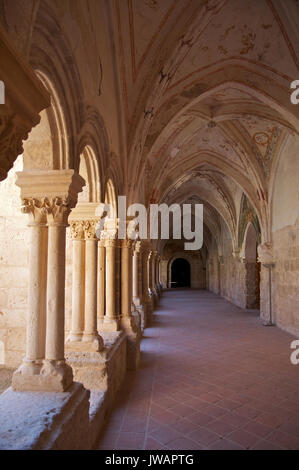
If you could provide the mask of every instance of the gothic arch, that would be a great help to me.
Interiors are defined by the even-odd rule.
[[[38,71],[39,77],[47,83],[52,92],[52,102],[55,112],[59,117],[60,126],[58,130],[63,131],[63,134],[57,136],[60,149],[60,154],[58,159],[56,156],[55,165],[59,165],[57,169],[75,169],[76,161],[79,162],[78,145],[78,136],[84,120],[84,99],[82,85],[76,63],[71,50],[58,22],[57,18],[52,8],[44,2],[41,2],[37,11],[32,32],[31,44],[29,54],[29,61],[32,67]],[[53,41],[53,35],[55,35],[55,44]],[[63,113],[63,120],[60,119]]]
[[[97,159],[93,150],[88,144],[83,150],[80,156],[79,174],[84,178],[86,185],[83,189],[83,192],[78,195],[78,202],[87,202],[92,203],[101,202],[101,183]]]

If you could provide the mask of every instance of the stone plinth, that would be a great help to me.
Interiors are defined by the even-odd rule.
[[[121,331],[117,332],[104,332],[102,335],[104,342],[104,348],[101,352],[66,351],[66,359],[72,368],[75,380],[83,383],[84,387],[91,390],[97,390],[104,391],[109,390],[109,399],[113,399],[120,387],[125,375],[126,367],[126,334]]]
[[[0,397],[0,450],[39,450],[44,449],[67,450],[88,449],[90,445],[88,441],[89,413],[89,400],[90,392],[84,389],[81,383],[73,383],[69,390],[63,393],[17,392],[9,388]]]

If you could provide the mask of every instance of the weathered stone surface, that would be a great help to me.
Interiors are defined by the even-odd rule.
[[[80,383],[74,383],[69,392],[59,393],[15,392],[10,388],[3,393],[0,397],[0,446],[1,450],[52,449],[80,449],[89,447],[87,430],[89,425],[89,391],[85,390]]]

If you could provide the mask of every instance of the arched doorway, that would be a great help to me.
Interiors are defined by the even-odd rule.
[[[190,287],[190,280],[191,282],[190,275],[190,266],[189,262],[185,259],[181,258],[177,258],[177,259],[173,261],[171,268],[171,287],[173,288],[186,287]]]
[[[250,223],[246,234],[245,253],[245,258],[246,276],[245,280],[246,292],[246,308],[251,309],[260,309],[260,264],[257,260],[257,245],[258,243],[256,231],[252,223]]]

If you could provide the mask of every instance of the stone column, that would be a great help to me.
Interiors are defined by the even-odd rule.
[[[116,253],[116,247],[117,243],[114,238],[106,238],[105,241],[106,258],[105,263],[106,278],[105,279],[105,305],[106,305],[104,322],[102,328],[106,331],[118,331],[120,327],[119,323],[119,319],[116,312],[116,259],[115,261]]]
[[[142,293],[140,289],[140,242],[135,242],[135,244],[133,254],[133,293],[132,291],[134,305],[136,309],[140,307],[141,305],[141,297]]]
[[[148,246],[144,243],[142,246],[142,279],[143,297],[145,312],[144,324],[143,327],[146,328],[151,320],[153,308],[151,298],[149,294],[149,257],[150,251]]]
[[[71,233],[73,253],[72,278],[72,320],[71,331],[67,339],[66,343],[81,341],[82,339],[84,324],[84,294],[85,272],[85,252],[84,229],[84,222],[82,221],[71,222]]]
[[[152,281],[151,279],[152,286],[152,290],[154,298],[154,306],[156,307],[159,301],[159,297],[156,282],[156,273],[157,257],[158,255],[157,251],[153,251],[152,254]]]
[[[26,345],[26,355],[21,366],[22,372],[29,375],[38,374],[40,370],[45,353],[46,315],[46,278],[47,256],[47,237],[46,214],[42,201],[37,199],[28,199],[23,202],[22,213],[28,213],[30,217],[29,227],[31,232],[29,263],[28,311],[27,316]]]
[[[73,383],[72,369],[66,364],[64,356],[65,276],[65,232],[69,213],[76,203],[77,195],[82,189],[84,180],[72,170],[37,170],[33,172],[29,170],[17,173],[17,184],[21,189],[21,196],[25,210],[35,214],[35,210],[41,214],[41,220],[34,216],[40,227],[33,228],[29,279],[30,277],[29,298],[29,310],[27,320],[27,355],[31,365],[28,369],[26,360],[13,375],[12,386],[13,390],[34,391],[46,391],[63,392]]]
[[[148,291],[151,302],[152,308],[151,307],[151,311],[152,313],[155,307],[155,299],[153,287],[153,251],[151,251],[149,252],[148,263]]]
[[[128,369],[135,369],[138,367],[140,356],[140,329],[135,321],[135,317],[133,317],[131,312],[132,306],[132,241],[127,239],[121,240],[121,317],[121,324],[123,329],[127,335],[127,365]]]
[[[273,288],[272,284],[273,278],[273,271],[275,268],[275,261],[273,255],[273,248],[271,243],[265,243],[258,246],[258,260],[261,264],[260,285],[260,316],[262,323],[266,326],[271,326],[275,324],[275,313],[273,310],[273,303],[272,292]]]
[[[160,268],[160,280],[163,288],[167,288],[168,286],[168,280],[167,271],[168,261],[166,258],[162,258]]]
[[[48,238],[48,256],[47,279],[47,293],[46,344],[45,359],[41,374],[49,377],[49,386],[56,390],[66,390],[73,380],[72,368],[66,364],[64,357],[65,304],[65,249],[66,241],[65,237],[66,233],[67,220],[70,210],[68,199],[56,197],[48,201],[47,206]]]
[[[156,284],[159,296],[160,298],[162,294],[162,289],[160,275],[160,269],[161,257],[158,253],[157,257],[156,268]]]
[[[140,251],[141,249],[141,243],[142,242],[138,241],[134,243],[133,256],[133,284],[132,288],[133,302],[133,309],[136,313],[136,317],[138,314],[137,322],[141,328],[144,323],[144,307],[143,303],[142,280],[142,255]]]
[[[131,313],[132,291],[131,287],[132,285],[132,240],[122,240],[121,245],[121,313],[123,319],[131,318]]]
[[[82,340],[89,349],[96,351],[100,351],[104,346],[103,340],[99,335],[97,329],[97,246],[98,240],[95,235],[95,229],[96,221],[86,221],[84,226],[85,232],[85,305],[84,332]]]
[[[98,242],[98,267],[97,290],[97,318],[100,325],[104,322],[105,308],[105,245],[103,239]]]
[[[128,326],[136,332],[136,325],[135,318],[132,314],[132,306],[133,284],[133,259],[132,246],[133,242],[127,239],[122,241],[121,246],[121,302],[122,324]],[[136,294],[138,291],[138,259],[139,258],[135,257],[135,277],[134,281],[135,286],[134,289]],[[139,316],[138,310],[135,314]],[[137,325],[139,322],[137,320]]]

